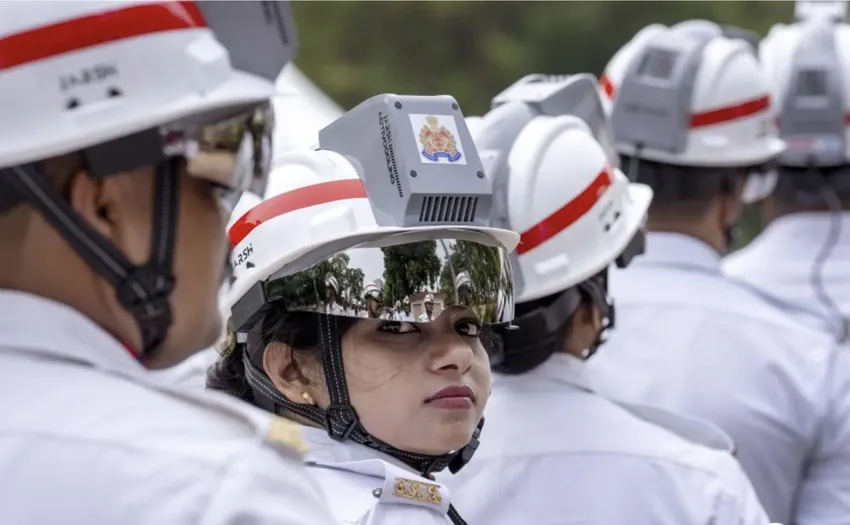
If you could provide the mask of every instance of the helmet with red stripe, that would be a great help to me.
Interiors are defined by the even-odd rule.
[[[830,2],[797,1],[796,10],[797,23],[788,25],[780,24],[773,26],[760,45],[760,57],[772,85],[779,110],[778,120],[780,136],[788,142],[788,148],[779,158],[781,177],[777,187],[781,198],[795,200],[806,207],[822,205],[824,182],[843,197],[850,192],[850,76],[850,25],[846,24],[847,6],[846,1]]]
[[[495,98],[496,107],[482,118],[475,140],[483,156],[493,158],[493,169],[489,172],[497,189],[496,224],[521,233],[513,264],[517,295],[517,315],[514,321],[521,329],[502,334],[501,355],[494,356],[495,369],[505,372],[521,372],[540,364],[554,352],[555,336],[570,319],[584,297],[594,302],[611,325],[614,313],[607,295],[605,273],[610,264],[626,265],[644,249],[642,228],[653,192],[647,185],[631,183],[616,166],[616,151],[602,145],[611,139],[598,92],[598,85],[591,74],[554,78],[538,76],[522,80]]]
[[[627,158],[672,166],[745,170],[754,175],[745,193],[745,200],[758,200],[770,192],[775,177],[767,177],[770,165],[784,149],[784,143],[777,137],[773,122],[775,107],[771,105],[770,88],[753,50],[753,36],[737,28],[725,28],[705,20],[691,20],[669,27],[657,24],[645,27],[612,57],[600,79],[601,89],[611,121],[618,151]],[[639,175],[639,161],[625,170],[631,177]]]
[[[268,410],[287,410],[324,427],[333,439],[353,441],[388,453],[421,472],[461,468],[476,445],[434,456],[401,451],[371,435],[350,401],[346,384],[340,326],[347,322],[373,323],[400,322],[390,306],[400,300],[409,305],[411,296],[441,297],[441,315],[460,309],[475,316],[484,330],[512,319],[513,292],[509,256],[520,238],[515,232],[491,227],[492,190],[457,103],[449,96],[432,97],[381,95],[365,101],[320,131],[317,150],[288,152],[277,158],[263,201],[245,194],[229,227],[235,279],[227,295],[229,323],[236,335],[254,401]],[[320,324],[324,372],[331,404],[325,409],[296,402],[282,395],[263,369],[264,344],[255,344],[269,317],[282,310],[287,314],[296,312]],[[461,303],[454,285],[454,276],[464,272],[474,292]],[[326,301],[325,287],[332,276],[336,285],[333,305]],[[420,318],[409,323],[439,322],[439,316]],[[409,268],[416,263],[421,271],[417,278]]]
[[[11,2],[0,5],[0,92],[8,94],[0,102],[0,214],[26,202],[42,214],[93,269],[114,286],[120,303],[135,318],[141,333],[141,356],[162,343],[172,323],[171,294],[174,287],[173,263],[179,187],[182,173],[207,181],[218,190],[220,204],[231,207],[243,190],[262,192],[271,158],[271,131],[274,120],[267,103],[274,92],[274,80],[295,51],[291,21],[286,3],[271,11],[256,2],[176,2],[98,1],[90,2]],[[144,168],[156,173],[153,249],[147,264],[137,265],[73,211],[47,177],[43,161],[63,157],[74,158],[74,170],[98,180]]]

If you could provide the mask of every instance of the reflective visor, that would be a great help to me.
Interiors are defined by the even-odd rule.
[[[167,156],[181,155],[186,159],[186,168],[189,175],[211,182],[221,189],[221,199],[227,209],[232,210],[243,191],[251,191],[262,197],[264,192],[272,156],[272,132],[274,124],[274,116],[270,105],[264,105],[246,112],[210,123],[184,123],[168,125],[163,131],[165,138],[165,152]]]
[[[334,247],[327,247],[324,253],[311,252],[280,271],[264,283],[266,301],[283,301],[288,311],[314,312],[348,317],[417,323],[436,322],[444,312],[455,318],[461,310],[468,316],[469,311],[481,325],[509,322],[513,317],[513,286],[507,252],[490,237],[478,232],[459,230],[442,230],[398,234],[363,243],[353,248],[328,254]]]

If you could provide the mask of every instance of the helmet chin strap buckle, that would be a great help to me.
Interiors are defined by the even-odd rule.
[[[125,280],[116,286],[116,294],[120,304],[136,319],[142,334],[142,350],[145,352],[161,343],[172,321],[171,305],[169,299],[174,288],[175,278],[170,275],[159,275],[144,267],[136,267],[129,272]]]
[[[480,443],[480,437],[485,421],[483,416],[479,422],[475,430],[469,443],[457,452],[448,465],[449,471],[453,474],[455,474],[461,470],[472,458]]]
[[[360,422],[359,418],[354,407],[348,404],[331,404],[325,410],[325,428],[330,438],[342,442],[347,441],[358,426]],[[336,428],[344,428],[343,432],[338,432]]]

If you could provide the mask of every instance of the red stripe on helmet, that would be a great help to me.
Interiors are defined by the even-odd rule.
[[[174,1],[137,5],[83,16],[35,28],[0,38],[0,71],[92,47],[135,37],[167,31],[182,30],[207,27],[204,18],[194,1]]]
[[[613,179],[610,166],[606,166],[586,189],[573,199],[544,219],[521,234],[520,242],[516,251],[520,255],[534,249],[555,236],[573,224],[590,211],[597,202],[602,194],[612,185]]]
[[[609,99],[613,100],[615,97],[615,88],[613,84],[607,75],[603,74],[599,80],[602,88],[605,94]]]
[[[690,120],[690,129],[720,124],[754,115],[762,111],[767,110],[770,106],[770,97],[766,95],[758,98],[742,102],[738,104],[723,107],[691,115]],[[606,96],[613,101],[615,98],[616,88],[607,75],[603,74],[600,78],[600,84]]]
[[[738,104],[719,108],[691,115],[690,124],[691,129],[720,124],[735,120],[752,116],[770,108],[770,97],[766,95],[758,98],[742,102]]]
[[[309,207],[344,200],[368,197],[360,179],[344,179],[346,180],[333,181],[307,186],[266,199],[240,217],[231,227],[228,233],[231,245],[235,247],[240,243],[256,228],[262,224],[282,215]],[[280,241],[285,243],[286,239]]]

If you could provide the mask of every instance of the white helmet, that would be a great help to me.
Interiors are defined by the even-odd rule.
[[[434,302],[434,297],[432,293],[427,293],[424,298],[424,304],[433,304]]]
[[[513,264],[517,304],[527,303],[524,314],[516,320],[520,330],[507,331],[502,336],[504,344],[494,348],[492,364],[499,371],[522,372],[540,364],[554,351],[554,336],[577,308],[585,291],[599,306],[609,328],[613,322],[613,312],[605,282],[596,282],[612,262],[624,267],[643,250],[643,225],[653,192],[647,185],[631,183],[620,170],[611,165],[611,154],[593,137],[608,135],[603,128],[607,126],[598,93],[598,86],[589,74],[554,79],[542,85],[532,85],[535,94],[528,90],[487,114],[477,141],[478,147],[500,149],[506,161],[493,172],[499,191],[497,201],[504,209],[497,210],[498,223],[522,233]],[[561,116],[533,115],[534,111],[523,105],[554,108],[568,100],[581,104],[579,108],[563,107]],[[510,355],[525,354],[520,366]],[[535,303],[541,298],[556,297],[552,302]],[[585,111],[585,118],[563,113],[576,113]],[[523,113],[533,116],[529,119],[519,118]]]
[[[344,111],[306,76],[294,63],[290,63],[283,70],[277,80],[277,91],[272,101],[275,113],[287,116],[277,121],[273,136],[274,154],[278,156],[289,151],[312,148],[318,141],[318,131],[343,115]]]
[[[180,160],[185,158],[188,175],[206,179],[226,190],[222,204],[233,203],[239,191],[261,188],[268,171],[272,116],[267,106],[274,89],[273,80],[294,52],[294,43],[280,39],[281,30],[293,34],[286,6],[267,19],[262,17],[264,7],[255,3],[141,3],[133,1],[104,2],[10,2],[0,4],[0,92],[8,94],[0,102],[0,212],[26,200],[58,228],[68,243],[99,273],[115,287],[120,302],[135,317],[142,333],[142,356],[163,340],[171,324],[170,295],[174,285],[172,277],[174,232],[168,227],[154,228],[154,246],[162,247],[144,266],[131,263],[114,245],[80,220],[46,178],[39,161],[74,153],[91,177],[100,178],[147,166],[157,166],[156,224],[172,225],[176,222]],[[232,24],[232,19],[266,21],[261,23]]]
[[[726,37],[722,26],[703,20],[692,20],[669,27],[658,24],[647,26],[613,56],[600,80],[603,95],[611,118],[618,150],[625,155],[678,166],[737,168],[757,167],[774,160],[784,149],[784,143],[776,137],[774,122],[775,108],[771,104],[770,88],[748,39]],[[766,195],[752,195],[749,201]]]
[[[410,305],[410,300],[408,296],[405,296],[403,300],[403,305]]]
[[[801,22],[790,25],[778,24],[772,27],[760,45],[760,59],[771,83],[779,110],[779,130],[789,147],[779,158],[780,165],[796,168],[823,167],[835,167],[850,164],[850,130],[847,126],[847,117],[850,113],[850,25],[842,22],[847,9],[844,2],[797,2],[797,15]]]
[[[339,291],[339,287],[338,280],[332,274],[328,273],[325,279],[325,286],[329,287],[338,293]]]
[[[377,300],[381,300],[383,296],[383,292],[382,288],[378,286],[377,282],[371,282],[366,285],[363,296],[365,300],[366,299],[373,298]]]
[[[515,84],[495,98],[502,103],[484,117],[476,142],[483,155],[495,149],[504,160],[491,175],[497,188],[497,224],[522,233],[514,260],[516,303],[531,301],[569,288],[600,272],[626,252],[642,226],[652,195],[652,190],[644,184],[630,184],[620,170],[611,166],[617,153],[605,149],[595,137],[610,137],[598,92],[598,85],[591,75],[583,74]],[[548,115],[534,115],[534,108],[553,108]],[[533,90],[519,90],[524,84]]]
[[[468,271],[465,270],[458,273],[455,278],[455,288],[458,289],[463,286],[471,286],[471,282],[470,277]]]
[[[228,229],[235,253],[251,252],[247,259],[234,261],[235,280],[229,294],[230,320],[241,343],[247,378],[257,402],[269,408],[285,408],[325,428],[333,439],[354,441],[387,452],[419,471],[462,466],[472,448],[436,457],[401,451],[372,437],[359,421],[348,396],[339,338],[339,317],[357,317],[358,298],[383,289],[383,279],[393,283],[393,292],[402,297],[416,292],[417,284],[410,282],[391,248],[414,248],[416,254],[430,249],[439,264],[430,280],[436,281],[443,272],[460,272],[453,266],[459,248],[480,257],[484,264],[468,270],[483,289],[470,308],[485,325],[510,320],[495,317],[499,293],[512,297],[509,255],[520,238],[515,232],[490,227],[491,189],[456,102],[450,96],[427,97],[379,95],[357,106],[319,133],[320,150],[290,152],[280,157],[269,183],[266,199],[246,210]],[[280,394],[255,360],[263,351],[262,345],[252,345],[249,335],[256,332],[265,314],[281,303],[286,311],[312,315],[323,329],[324,366],[332,410],[293,403]],[[317,284],[331,267],[342,276],[340,297],[349,301],[338,310],[327,309]],[[391,313],[369,311],[361,322],[382,322]]]

